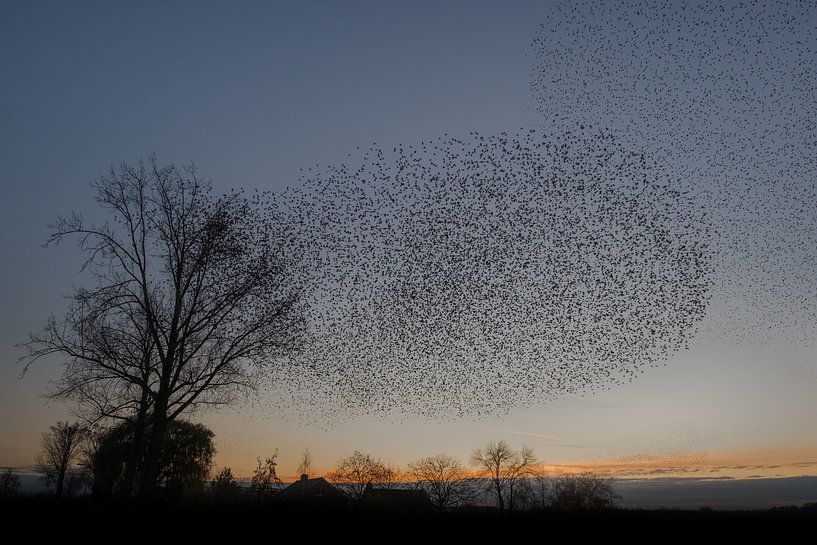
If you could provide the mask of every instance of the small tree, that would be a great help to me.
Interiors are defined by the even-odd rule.
[[[142,454],[133,451],[134,445],[133,433],[134,429],[127,420],[117,425],[106,429],[98,429],[89,435],[84,448],[81,464],[84,469],[93,496],[98,499],[109,499],[115,496],[129,497],[131,488],[124,481],[132,482],[136,477],[138,468],[129,466]]]
[[[568,510],[592,510],[609,509],[615,506],[615,501],[618,497],[614,494],[612,479],[601,477],[588,472],[574,475],[565,475],[554,477],[551,481],[551,505],[557,509]]]
[[[500,514],[504,513],[506,503],[509,510],[513,510],[515,506],[517,490],[520,480],[531,475],[537,463],[534,452],[529,447],[524,447],[518,452],[511,449],[505,441],[494,442],[490,441],[485,448],[476,449],[473,453],[471,459],[472,464],[477,467],[488,481],[491,490],[495,496],[500,510]]]
[[[230,467],[224,467],[213,479],[210,484],[210,486],[212,493],[221,498],[225,499],[235,497],[240,494],[241,488],[235,479],[232,471]]]
[[[441,511],[454,507],[469,504],[473,499],[474,491],[466,471],[458,459],[442,454],[430,457],[422,458],[408,465],[408,475],[415,481],[416,486],[427,493],[432,503]]]
[[[552,480],[544,471],[540,469],[529,479],[531,500],[532,506],[535,509],[544,510],[550,505],[551,487]]]
[[[305,475],[309,475],[312,469],[312,459],[311,454],[308,448],[303,451],[303,453],[296,472],[298,476]]]
[[[66,487],[66,480],[72,470],[76,469],[74,465],[81,451],[81,447],[85,434],[83,428],[77,424],[70,424],[66,422],[59,422],[55,425],[50,427],[50,430],[42,435],[41,450],[36,459],[36,468],[45,484],[49,488],[53,487],[57,498],[62,498]]]
[[[398,468],[390,466],[379,459],[375,459],[369,455],[365,455],[355,450],[352,455],[340,460],[334,470],[325,477],[358,504],[365,495],[368,488],[376,486],[384,488],[390,488],[394,486],[400,474]]]
[[[535,471],[538,462],[534,453],[529,447],[523,447],[521,451],[517,452],[508,465],[506,474],[508,493],[508,505],[509,511],[513,511],[517,506],[520,499],[524,501],[528,496],[529,489],[527,480]]]
[[[20,494],[21,484],[19,476],[13,472],[11,468],[9,468],[0,475],[0,499],[9,499],[17,497]]]
[[[172,498],[177,498],[183,494],[195,491],[201,491],[209,474],[215,452],[213,441],[213,432],[202,424],[188,422],[181,420],[175,420],[168,428],[160,456],[160,469],[157,484],[162,487],[166,495]]]
[[[276,490],[280,489],[282,483],[277,474],[277,463],[278,451],[277,450],[269,457],[262,462],[261,458],[256,459],[258,464],[251,479],[251,491],[259,497],[266,497]]]

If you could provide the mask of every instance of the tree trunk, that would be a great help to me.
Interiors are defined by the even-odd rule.
[[[61,468],[58,473],[58,476],[56,486],[56,499],[62,499],[65,478],[66,470]]]
[[[140,495],[143,500],[150,500],[155,499],[156,493],[156,484],[159,476],[160,468],[160,459],[162,447],[165,437],[168,422],[167,417],[167,404],[166,400],[159,400],[154,407],[151,422],[147,448],[142,469],[142,476],[140,486]]]
[[[143,391],[139,410],[134,425],[132,441],[127,458],[122,487],[119,492],[119,496],[124,499],[129,498],[132,496],[136,478],[136,472],[140,459],[140,455],[143,450],[144,434],[147,416],[147,392]]]

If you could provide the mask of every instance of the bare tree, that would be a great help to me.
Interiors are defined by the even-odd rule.
[[[552,480],[542,468],[536,470],[530,479],[530,488],[532,507],[535,509],[544,510],[550,505],[551,487]]]
[[[588,472],[572,475],[563,475],[555,477],[551,480],[551,505],[556,508],[564,510],[591,510],[608,509],[614,507],[617,497],[614,492],[612,479],[601,477]]]
[[[305,475],[309,475],[312,469],[312,459],[311,454],[308,448],[303,452],[296,472],[298,476]]]
[[[42,435],[41,450],[36,459],[36,467],[47,487],[55,487],[56,498],[62,498],[66,487],[67,478],[79,456],[84,435],[84,431],[80,425],[63,422],[59,422]]]
[[[514,486],[512,499],[509,497],[509,510],[528,510],[534,508],[536,502],[534,477],[530,475],[519,479]],[[510,504],[514,505],[510,509]]]
[[[491,441],[483,448],[476,449],[472,454],[471,463],[478,468],[487,480],[496,499],[501,515],[507,506],[511,512],[515,506],[517,490],[520,480],[531,475],[537,463],[535,455],[530,448],[524,447],[518,452],[511,449],[505,441],[495,442]]]
[[[282,483],[281,479],[277,476],[277,463],[278,451],[276,450],[273,454],[262,462],[261,458],[256,459],[258,464],[252,476],[250,490],[259,497],[267,497],[273,492],[281,487]]]
[[[50,319],[42,331],[31,335],[25,360],[29,364],[50,353],[66,357],[67,362],[53,395],[93,407],[101,417],[127,418],[141,428],[149,420],[140,490],[144,496],[151,497],[158,477],[162,442],[169,422],[195,407],[225,404],[256,384],[260,371],[296,346],[304,325],[297,310],[298,292],[287,265],[284,231],[267,196],[245,197],[241,191],[217,197],[192,167],[161,166],[154,159],[134,167],[124,164],[94,184],[98,204],[110,214],[111,220],[99,225],[88,224],[77,214],[57,220],[49,243],[58,244],[72,236],[86,255],[85,267],[97,281],[91,289],[81,288],[72,293],[70,307],[63,319]]]
[[[368,455],[365,455],[355,450],[352,455],[342,459],[338,462],[336,468],[325,477],[342,491],[356,502],[360,502],[366,494],[367,489],[375,486],[389,489],[395,485],[400,474],[398,469]]]
[[[112,420],[131,429],[132,437],[124,464],[124,476],[118,487],[118,494],[123,497],[131,497],[135,484],[137,468],[143,461],[139,458],[143,453],[153,400],[150,387],[151,373],[155,370],[156,355],[146,322],[136,309],[116,309],[131,311],[127,321],[123,321],[124,316],[115,317],[107,302],[98,300],[79,289],[62,321],[63,335],[66,340],[72,332],[81,332],[83,357],[69,357],[62,374],[49,391],[49,397],[73,402],[74,414],[86,421],[88,428],[96,428],[104,421]],[[58,326],[53,317],[44,330]],[[96,315],[109,314],[105,320],[98,320]],[[96,303],[102,303],[102,308],[92,308]],[[96,358],[96,362],[89,362],[88,357]]]
[[[513,511],[517,507],[518,499],[527,497],[528,487],[527,479],[534,473],[538,462],[534,453],[529,447],[524,447],[518,451],[508,465],[506,473],[507,486],[508,490],[508,505],[509,511]]]
[[[432,503],[441,511],[454,507],[468,504],[474,499],[474,490],[467,472],[458,459],[447,455],[440,454],[430,457],[422,458],[408,465],[408,474],[415,482],[418,487],[427,493]]]
[[[213,494],[223,499],[227,499],[234,498],[241,493],[241,487],[237,482],[230,467],[224,467],[213,479],[210,483],[210,487]]]
[[[13,472],[11,468],[9,468],[0,475],[0,499],[9,499],[17,497],[20,493],[21,483],[19,476]]]

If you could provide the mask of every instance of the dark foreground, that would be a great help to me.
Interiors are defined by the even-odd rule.
[[[387,542],[404,537],[448,537],[527,536],[550,541],[560,535],[582,540],[594,536],[635,541],[660,541],[682,537],[698,539],[725,535],[732,537],[765,535],[779,539],[817,528],[817,509],[813,506],[755,511],[702,511],[621,509],[598,512],[570,512],[548,511],[518,512],[500,517],[496,509],[476,508],[441,514],[434,512],[410,513],[365,511],[350,509],[255,503],[191,503],[170,505],[100,504],[85,500],[67,500],[60,502],[46,499],[25,498],[0,503],[0,518],[6,531],[16,530],[32,537],[70,537],[93,541],[147,538],[178,539],[223,537],[230,540],[258,536],[272,538],[286,536],[354,537],[358,540]]]

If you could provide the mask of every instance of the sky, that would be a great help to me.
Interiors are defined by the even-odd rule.
[[[42,360],[21,377],[19,341],[65,307],[64,295],[82,281],[79,253],[71,245],[43,249],[50,222],[74,209],[99,218],[89,184],[113,165],[157,153],[161,162],[194,163],[220,189],[240,187],[279,191],[298,186],[302,167],[337,164],[357,148],[434,139],[444,134],[495,133],[541,124],[540,105],[531,97],[532,41],[553,7],[546,2],[229,2],[4,2],[0,3],[0,159],[3,165],[0,223],[0,467],[31,466],[42,431],[67,414],[64,405],[42,398],[49,381],[60,375],[60,360]],[[563,469],[586,467],[621,476],[791,477],[817,474],[817,378],[813,348],[806,347],[793,358],[791,346],[736,344],[712,330],[631,382],[592,393],[573,394],[503,415],[479,415],[447,420],[355,416],[329,424],[273,407],[261,399],[194,416],[215,431],[217,467],[229,465],[241,476],[249,475],[257,460],[279,450],[280,474],[292,478],[301,452],[308,447],[318,472],[327,471],[341,457],[357,449],[398,464],[442,451],[466,460],[472,450],[494,439],[532,447],[544,464]]]

